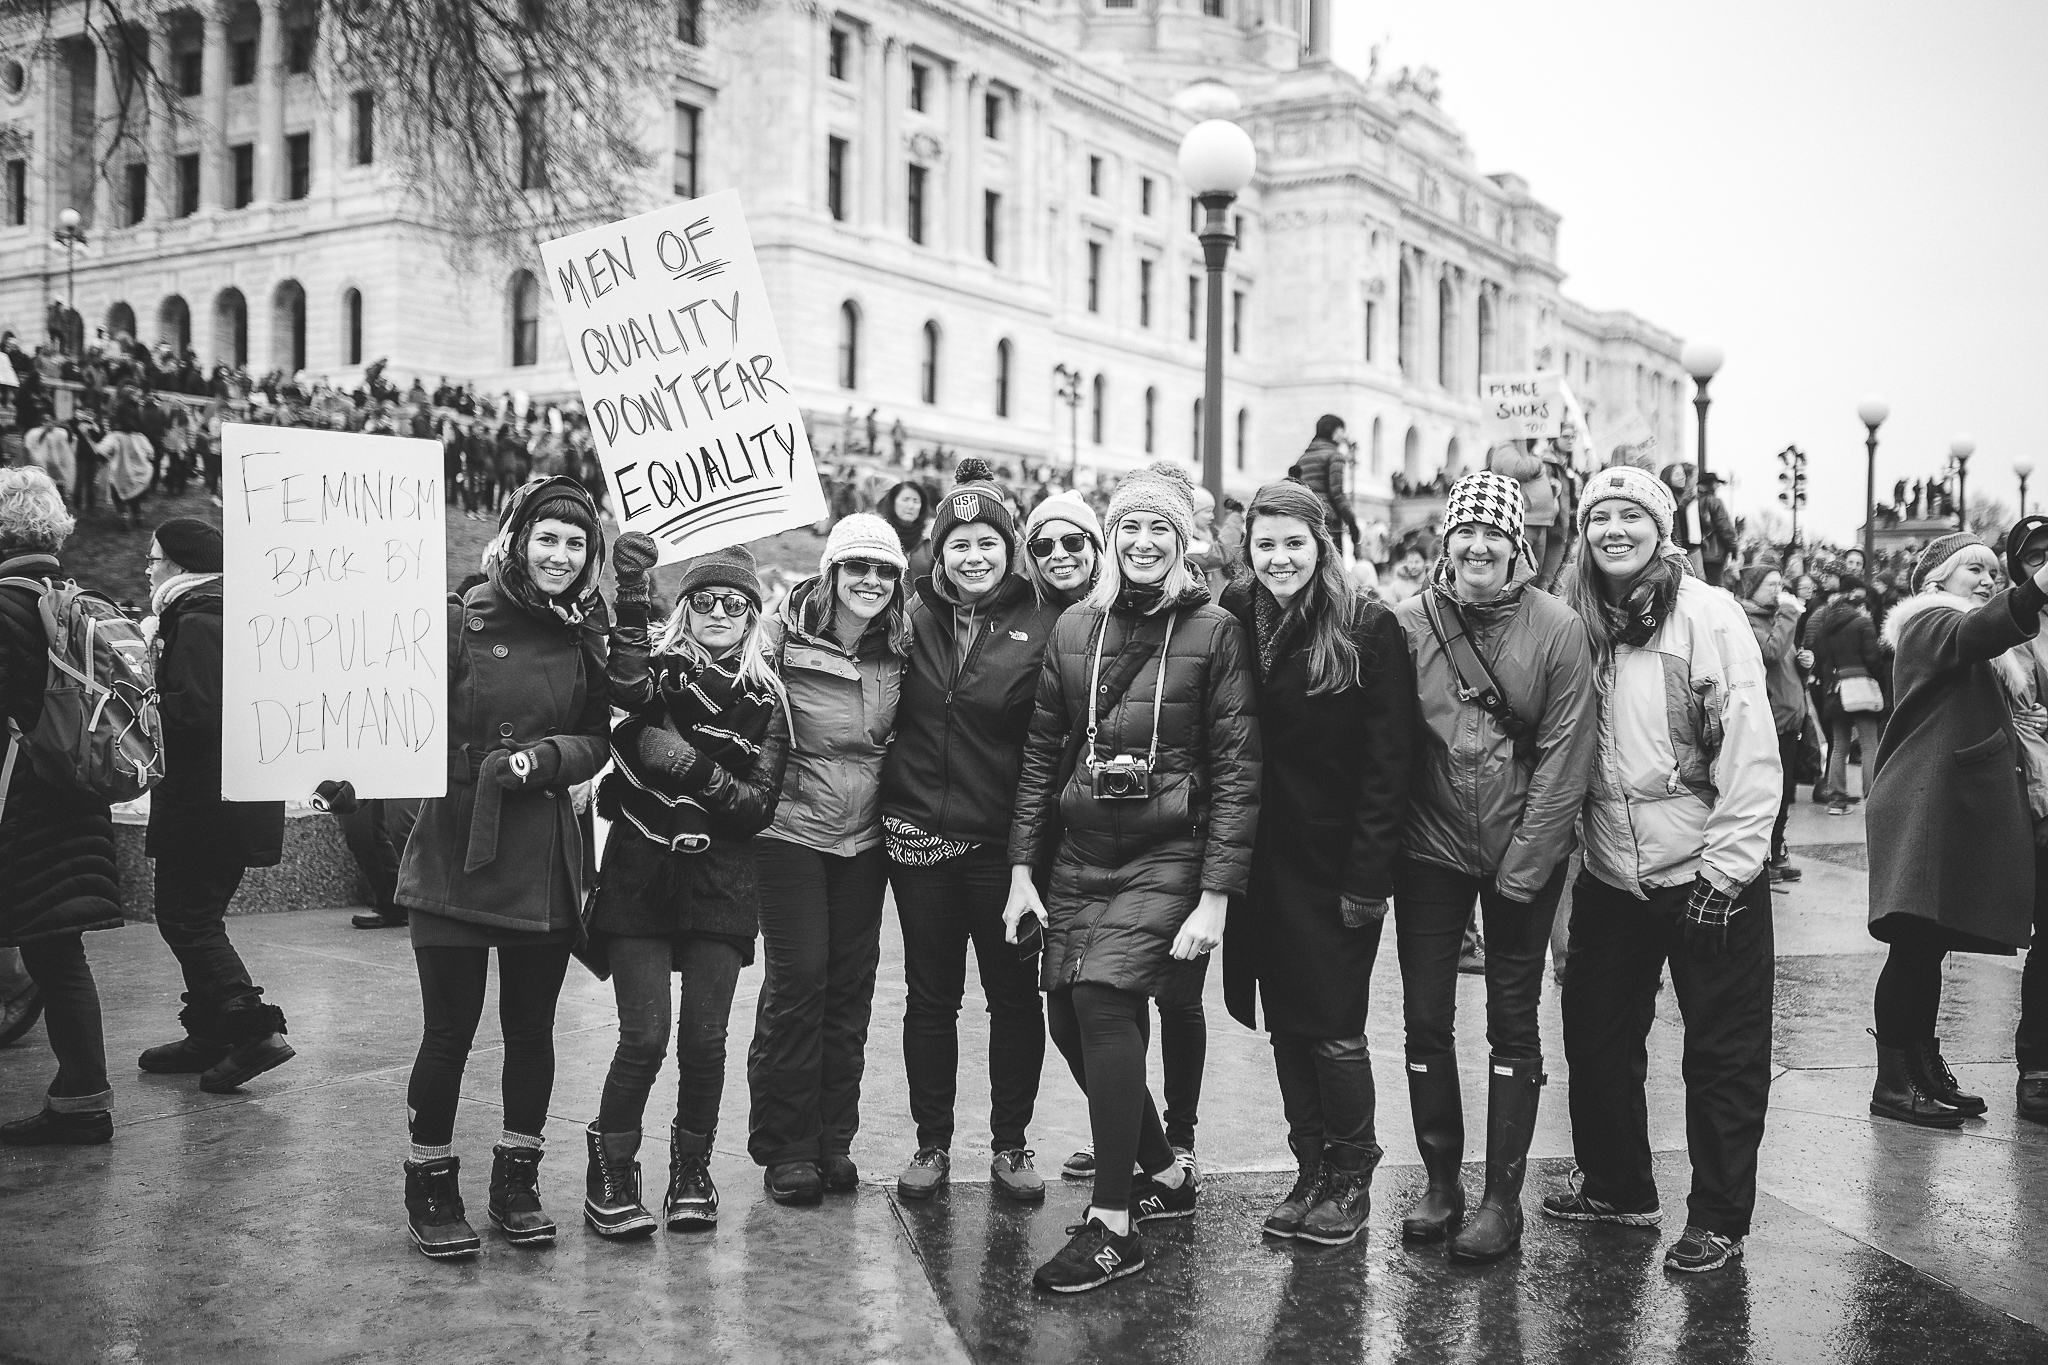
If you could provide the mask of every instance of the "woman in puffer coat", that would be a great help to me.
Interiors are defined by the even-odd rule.
[[[1651,1226],[1662,1218],[1652,1171],[1645,1102],[1646,1042],[1666,962],[1684,1023],[1687,1137],[1693,1176],[1685,1231],[1664,1257],[1669,1272],[1711,1272],[1739,1256],[1751,1221],[1772,1064],[1773,927],[1765,864],[1782,784],[1762,655],[1736,600],[1691,575],[1670,537],[1676,508],[1667,487],[1638,469],[1617,465],[1592,476],[1580,505],[1581,546],[1569,597],[1591,636],[1600,695],[1598,747],[1581,825],[1585,868],[1575,884],[1562,1008],[1575,1156],[1584,1183],[1543,1199],[1545,1215],[1573,1221]]]
[[[1265,1232],[1335,1246],[1355,1240],[1370,1209],[1369,1187],[1382,1151],[1375,1139],[1376,1096],[1365,1031],[1371,977],[1406,818],[1416,715],[1412,667],[1394,613],[1355,590],[1318,498],[1300,483],[1284,481],[1261,487],[1247,511],[1242,574],[1223,596],[1254,647],[1262,747],[1260,823],[1246,896],[1232,900],[1225,938],[1225,994],[1233,1018],[1254,1029],[1262,1007],[1299,1174],[1294,1186],[1263,1223]]]
[[[1408,1084],[1416,1136],[1429,1184],[1402,1226],[1404,1238],[1431,1243],[1449,1238],[1452,1259],[1489,1263],[1516,1249],[1522,1233],[1521,1187],[1545,1074],[1537,1018],[1545,956],[1596,742],[1597,699],[1586,629],[1571,609],[1515,572],[1525,556],[1520,498],[1509,478],[1479,471],[1460,478],[1447,500],[1445,549],[1428,588],[1396,609],[1414,665],[1424,727],[1405,845],[1394,875],[1395,920],[1402,974]],[[1460,1086],[1453,1046],[1460,942],[1476,898],[1484,919],[1488,1065],[1485,1187],[1480,1206],[1468,1220],[1461,1177],[1464,1131]],[[1477,699],[1487,680],[1448,646],[1462,634],[1501,690],[1503,706],[1491,711]]]
[[[1060,618],[1042,667],[1009,843],[1012,885],[1004,917],[1011,941],[1042,929],[1050,1033],[1088,1097],[1096,1158],[1093,1200],[1068,1245],[1034,1275],[1037,1286],[1058,1292],[1084,1291],[1144,1268],[1144,1250],[1133,1223],[1193,1214],[1194,1176],[1174,1159],[1146,1085],[1147,999],[1197,988],[1205,955],[1221,941],[1229,896],[1245,892],[1258,814],[1260,747],[1253,677],[1242,628],[1191,574],[1184,559],[1195,530],[1192,488],[1179,468],[1163,463],[1127,477],[1113,495],[1106,519],[1110,542],[1095,591]],[[1032,881],[1056,810],[1062,829],[1043,899]],[[1133,1162],[1145,1173],[1133,1188]]]
[[[424,1013],[423,1037],[407,1090],[411,1151],[405,1166],[408,1221],[416,1245],[431,1258],[468,1256],[480,1249],[459,1192],[453,1130],[464,1070],[482,1013],[491,950],[498,952],[505,1133],[493,1149],[489,1216],[514,1243],[551,1243],[556,1227],[539,1203],[538,1168],[554,1074],[553,1023],[592,860],[568,790],[594,776],[607,759],[610,704],[605,671],[603,606],[594,586],[605,557],[595,508],[583,487],[566,478],[541,478],[519,487],[505,505],[501,531],[485,555],[486,579],[449,605],[447,738],[450,765],[447,795],[424,801],[402,861],[395,900],[408,909]]]

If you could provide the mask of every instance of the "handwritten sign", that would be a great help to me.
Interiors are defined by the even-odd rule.
[[[726,191],[541,244],[542,261],[622,529],[645,531],[657,539],[664,564],[824,519],[827,509],[737,192]]]
[[[1480,375],[1481,435],[1489,442],[1556,437],[1560,432],[1565,412],[1563,374],[1558,371]]]
[[[445,510],[441,447],[433,441],[229,423],[223,426],[224,580],[223,797],[240,802],[307,798],[322,780],[349,780],[362,797],[439,796],[446,793],[447,641]]]

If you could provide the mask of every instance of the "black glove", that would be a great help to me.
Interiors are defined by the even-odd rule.
[[[1717,889],[1701,874],[1696,880],[1681,916],[1681,936],[1686,951],[1695,956],[1717,956],[1725,950],[1729,922],[1738,909],[1735,896]]]
[[[560,760],[557,746],[550,741],[543,741],[527,749],[515,752],[508,750],[495,751],[487,760],[488,771],[480,774],[480,780],[488,778],[507,791],[536,790],[552,785],[559,771]],[[498,759],[498,754],[508,755],[503,760]]]
[[[658,547],[654,539],[644,532],[632,531],[621,535],[612,548],[612,559],[621,597],[645,599],[648,573],[658,560]]]
[[[319,783],[315,790],[314,805],[318,808],[337,815],[347,815],[355,813],[359,808],[359,801],[351,782],[330,780]]]

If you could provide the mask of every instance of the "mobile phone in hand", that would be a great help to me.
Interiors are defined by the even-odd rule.
[[[1043,931],[1041,923],[1036,915],[1026,915],[1019,921],[1017,933],[1016,950],[1020,958],[1028,959],[1037,955],[1043,950]]]

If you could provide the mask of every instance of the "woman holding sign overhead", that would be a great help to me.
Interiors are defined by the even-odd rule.
[[[479,1250],[460,1195],[452,1132],[464,1069],[482,1012],[491,949],[498,950],[505,1132],[495,1145],[488,1214],[511,1242],[551,1243],[557,1230],[540,1203],[537,1174],[554,1074],[553,1017],[578,923],[590,859],[568,789],[593,777],[606,761],[610,702],[605,670],[603,605],[594,588],[604,556],[595,507],[582,487],[568,478],[542,478],[515,490],[485,560],[486,579],[451,604],[448,641],[448,795],[424,801],[401,866],[396,900],[408,909],[424,1010],[423,1037],[408,1089],[411,1149],[405,1165],[407,1214],[415,1242],[428,1257],[466,1256]]]

